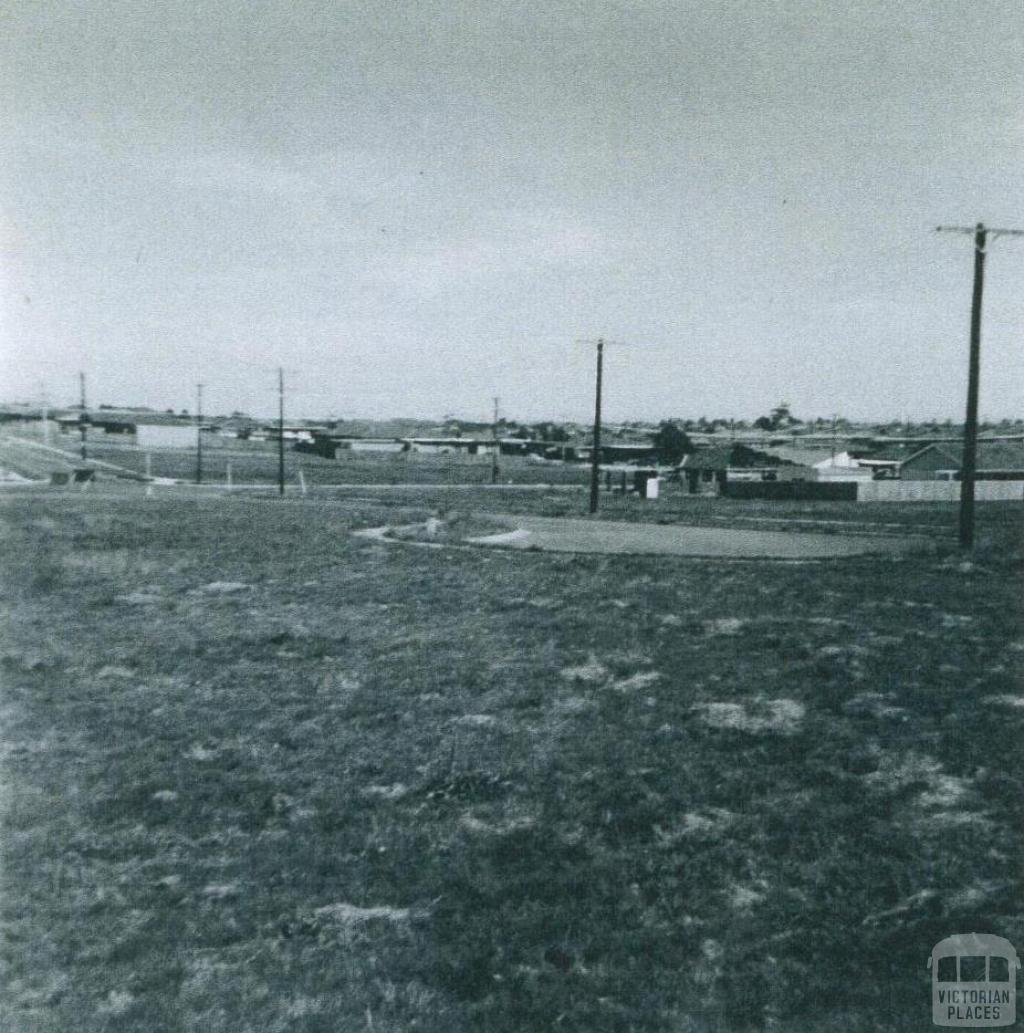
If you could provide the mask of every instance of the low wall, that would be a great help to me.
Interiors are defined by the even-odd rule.
[[[952,481],[925,481],[879,480],[856,485],[858,502],[959,502],[961,483]],[[1024,501],[1024,481],[976,481],[975,486],[975,500],[980,501]]]

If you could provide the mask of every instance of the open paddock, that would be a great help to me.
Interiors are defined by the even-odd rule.
[[[1024,824],[1021,545],[1019,508],[980,508],[985,540],[968,562],[948,544],[951,506],[935,509],[936,546],[899,557],[867,555],[804,564],[391,546],[352,536],[353,529],[425,519],[444,505],[472,512],[584,507],[583,491],[451,491],[443,487],[355,489],[286,497],[97,483],[87,490],[17,489],[0,494],[3,731],[0,866],[0,1028],[29,1032],[429,1030],[433,1033],[540,1030],[895,1033],[924,1027],[928,950],[951,929],[986,929],[1024,943],[1018,841]],[[803,512],[717,500],[678,501],[661,513],[705,522]],[[888,513],[886,523],[931,524],[928,505]],[[813,509],[838,521],[850,512]]]

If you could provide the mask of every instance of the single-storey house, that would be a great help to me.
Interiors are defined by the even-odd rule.
[[[815,479],[821,481],[843,482],[869,480],[873,477],[872,470],[863,466],[847,451],[837,451],[832,447],[820,446],[816,447],[806,446],[774,445],[766,449],[767,453],[789,463],[807,468],[813,471],[813,476],[803,479]]]
[[[129,411],[114,411],[101,409],[92,412],[82,411],[61,415],[56,419],[61,433],[78,434],[85,428],[89,437],[93,438],[97,435],[124,437],[141,448],[196,448],[199,430],[194,420],[188,416],[156,413],[133,413]]]
[[[927,445],[903,461],[899,467],[899,477],[903,480],[961,480],[962,448],[958,443],[940,442]],[[1024,480],[1024,443],[1011,441],[986,442],[979,440],[976,458],[976,480]]]
[[[195,423],[181,423],[177,424],[138,422],[135,429],[135,443],[142,449],[197,449],[199,429]]]
[[[440,454],[463,453],[470,455],[484,455],[493,453],[499,447],[493,438],[439,437],[411,437],[402,439],[411,452]]]
[[[809,466],[790,462],[778,455],[775,450],[759,450],[739,442],[705,447],[684,456],[678,468],[680,473],[685,479],[691,493],[702,491],[714,491],[730,480],[764,481],[795,480],[803,481],[816,480],[816,471]]]
[[[656,460],[657,452],[652,442],[645,443],[602,443],[600,447],[600,463],[605,464],[638,463],[651,463]],[[593,445],[576,446],[575,455],[579,460],[590,461],[593,455]]]

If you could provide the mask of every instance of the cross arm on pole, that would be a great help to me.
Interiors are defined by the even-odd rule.
[[[1024,237],[1024,230],[1007,228],[988,227],[980,223],[973,227],[949,226],[941,225],[936,227],[936,232],[958,233],[968,235],[981,236],[990,240],[994,240],[1000,236]]]

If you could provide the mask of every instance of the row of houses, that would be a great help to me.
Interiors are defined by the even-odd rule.
[[[471,456],[514,455],[561,462],[591,462],[594,447],[578,442],[553,442],[512,437],[456,436],[358,437],[307,424],[285,425],[260,423],[247,417],[204,420],[201,429],[187,414],[102,410],[86,413],[79,411],[58,414],[56,421],[61,433],[79,434],[85,427],[90,435],[101,433],[147,449],[196,448],[200,432],[227,438],[276,441],[281,437],[298,449],[333,458],[347,452],[450,454]],[[934,441],[896,441],[881,447],[868,441],[848,441],[845,446],[735,441],[702,445],[684,457],[675,469],[691,491],[714,490],[724,483],[740,481],[809,481],[842,483],[886,479],[926,481],[957,481],[961,477],[962,442],[954,440]],[[976,476],[980,480],[1024,480],[1024,442],[1019,439],[982,440],[978,442]],[[659,458],[651,441],[602,443],[598,462],[603,466],[655,466]]]
[[[911,481],[957,481],[961,479],[962,442],[931,442],[915,449],[881,451],[811,450],[787,446],[758,449],[745,444],[711,446],[685,456],[678,469],[691,491],[714,490],[729,482],[744,481],[795,481],[837,483],[853,483],[884,479]],[[1024,441],[983,441],[978,443],[975,475],[978,480],[1024,480]]]

